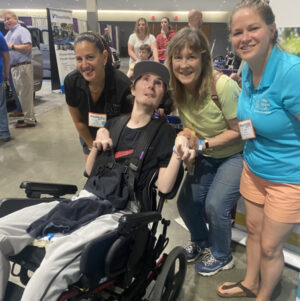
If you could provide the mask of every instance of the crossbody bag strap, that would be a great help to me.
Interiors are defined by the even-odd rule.
[[[212,99],[220,110],[222,110],[220,101],[219,100],[218,94],[217,93],[216,86],[218,79],[224,74],[220,72],[216,72],[213,76],[211,91],[211,97]]]

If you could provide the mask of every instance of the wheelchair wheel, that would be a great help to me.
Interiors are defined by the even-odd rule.
[[[183,284],[185,277],[187,268],[187,264],[186,257],[184,251],[182,247],[175,247],[170,253],[167,258],[163,266],[161,271],[156,280],[153,292],[152,300],[159,301],[157,300],[166,301],[173,301],[177,300]]]

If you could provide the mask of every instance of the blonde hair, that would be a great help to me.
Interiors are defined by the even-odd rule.
[[[136,23],[134,29],[134,33],[138,35],[139,33],[138,29],[138,25],[140,21],[144,21],[145,25],[145,36],[148,36],[150,33],[150,31],[148,23],[146,19],[142,17],[140,18],[136,21]]]
[[[8,10],[6,11],[4,11],[3,16],[8,15],[6,14],[10,15],[15,18],[18,19],[18,18],[15,12]]]
[[[198,81],[199,88],[197,92],[198,96],[193,98],[195,107],[199,107],[201,105],[211,92],[211,88],[213,73],[212,62],[210,53],[209,44],[207,39],[201,30],[194,28],[185,27],[176,33],[174,37],[170,41],[167,48],[167,54],[165,63],[169,70],[170,74],[170,82],[171,92],[176,106],[179,108],[186,102],[185,95],[185,89],[183,84],[178,80],[174,74],[172,63],[173,57],[186,47],[190,48],[194,53],[201,55],[201,72],[199,76]]]

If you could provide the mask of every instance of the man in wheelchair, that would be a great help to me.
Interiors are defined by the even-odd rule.
[[[31,278],[25,289],[21,300],[25,301],[46,300],[55,300],[72,284],[78,281],[81,276],[79,267],[81,252],[83,248],[88,242],[117,228],[121,215],[147,210],[147,205],[137,197],[147,181],[149,175],[158,170],[157,185],[159,191],[166,194],[172,189],[183,160],[193,160],[196,154],[195,150],[190,148],[188,139],[184,135],[175,137],[175,130],[167,123],[160,119],[153,119],[152,115],[163,101],[167,91],[169,82],[169,74],[167,68],[161,64],[151,61],[137,63],[134,70],[134,80],[131,93],[134,97],[134,107],[130,117],[119,117],[108,122],[105,127],[98,130],[96,138],[86,163],[86,173],[89,177],[83,189],[76,198],[71,200],[55,201],[36,205],[19,210],[0,219],[0,300],[5,301],[4,298],[10,270],[9,256],[17,254],[36,239],[55,232],[53,240],[47,247],[45,256],[40,265]],[[147,151],[141,148],[135,166],[131,158],[135,155],[141,139],[148,143]],[[147,141],[148,129],[152,123],[160,124],[153,127],[151,141]]]

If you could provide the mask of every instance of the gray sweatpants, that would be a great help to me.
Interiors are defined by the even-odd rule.
[[[124,213],[130,213],[126,210],[111,214],[100,216],[90,223],[67,235],[58,238],[46,248],[46,254],[40,266],[34,273],[26,287],[22,297],[21,301],[52,301],[57,300],[60,295],[71,284],[79,280],[81,276],[79,269],[81,252],[86,243],[112,230],[117,228],[119,219]],[[32,243],[33,239],[26,231],[27,228],[31,223],[51,210],[58,202],[56,201],[49,203],[42,203],[35,206],[25,208],[0,219],[0,301],[4,301],[5,291],[9,277],[10,267],[8,256],[14,255],[18,253],[26,246]]]

